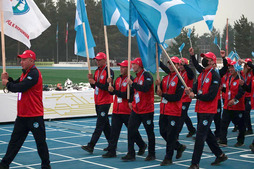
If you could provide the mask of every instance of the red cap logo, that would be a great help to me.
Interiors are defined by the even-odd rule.
[[[34,60],[36,60],[36,54],[31,50],[27,50],[23,52],[23,54],[17,56],[20,58],[30,58]]]

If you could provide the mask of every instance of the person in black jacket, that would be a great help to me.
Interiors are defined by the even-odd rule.
[[[184,122],[185,123],[189,132],[186,137],[192,137],[196,132],[196,130],[193,125],[191,120],[187,114],[190,103],[190,101],[183,102],[183,107],[181,117],[181,122],[180,126],[183,126]],[[184,79],[186,84],[187,82],[189,86],[187,87],[192,87],[193,85],[194,74],[193,72],[186,62],[185,58],[183,58],[182,65],[180,65],[181,69],[180,71],[185,71],[187,72],[181,75],[183,76],[187,75],[186,79]],[[176,150],[178,150],[177,160],[178,159],[181,157],[181,151],[185,151],[183,149],[187,148],[186,147],[185,145],[179,144],[179,142],[177,142],[176,145]],[[168,74],[170,71],[168,67],[161,62],[160,61],[160,66],[163,71]],[[179,133],[181,132],[182,128],[183,127],[179,127]]]
[[[38,153],[41,159],[41,169],[49,169],[51,168],[50,164],[48,147],[46,141],[46,135],[44,119],[43,120],[44,112],[42,98],[43,90],[43,83],[42,76],[39,70],[35,66],[36,55],[32,50],[27,50],[17,57],[21,59],[20,63],[22,67],[22,75],[17,80],[13,80],[8,74],[7,72],[3,73],[1,77],[3,86],[6,86],[8,90],[15,93],[18,92],[17,107],[18,108],[17,117],[15,121],[14,127],[9,144],[8,145],[7,151],[0,164],[0,169],[8,169],[10,164],[14,159],[18,152],[22,146],[26,138],[30,131],[32,133],[36,143]]]
[[[117,144],[121,130],[123,123],[128,129],[128,123],[132,107],[133,96],[134,92],[133,88],[130,88],[130,99],[127,99],[127,78],[128,64],[128,60],[124,60],[123,62],[116,64],[120,67],[120,71],[121,75],[115,80],[114,86],[109,86],[108,89],[110,93],[110,94],[115,95],[113,107],[111,126],[111,133],[109,143],[107,150],[108,152],[102,155],[103,158],[109,158],[116,157],[116,152]],[[137,132],[137,137],[136,135],[135,140],[136,144],[140,147],[138,154],[139,155],[143,155],[147,146],[147,144],[143,141],[141,136],[139,132]],[[109,78],[107,82],[111,82],[111,78]],[[131,79],[133,80],[134,79],[131,75]]]
[[[218,97],[219,97],[218,101],[217,110],[217,114],[215,114],[214,118],[214,122],[216,130],[214,132],[216,139],[219,140],[220,135],[221,121],[221,117],[222,107],[221,102],[221,98],[220,94],[221,92],[219,89],[218,93]],[[212,64],[213,68],[218,74],[221,79],[225,74],[226,74],[228,70],[228,66],[227,61],[225,55],[225,51],[223,50],[221,50],[220,53],[223,60],[223,67],[221,69],[217,69],[217,63],[215,62]],[[200,74],[202,71],[202,69],[201,69],[199,64],[195,57],[196,56],[191,56],[192,61],[194,66]]]
[[[199,165],[204,146],[204,142],[206,142],[213,153],[216,157],[215,161],[210,164],[213,165],[217,165],[229,158],[223,153],[218,144],[216,138],[212,132],[210,128],[213,119],[215,114],[217,113],[217,109],[218,97],[217,98],[220,83],[220,79],[217,73],[213,69],[213,65],[216,61],[216,56],[211,52],[206,53],[202,53],[200,57],[203,57],[202,66],[197,63],[195,67],[200,73],[198,77],[196,82],[193,87],[193,93],[190,88],[186,89],[186,93],[191,97],[189,98],[194,98],[194,92],[197,98],[195,109],[197,113],[198,120],[196,137],[192,159],[191,165],[188,169],[199,169]],[[190,48],[189,50],[193,63],[195,62],[194,48]]]
[[[108,70],[106,64],[106,60],[107,58],[105,53],[101,52],[99,52],[94,59],[96,59],[96,60],[98,67],[95,72],[93,77],[93,75],[92,74],[88,74],[88,79],[91,86],[91,87],[95,89],[94,92],[94,98],[97,117],[96,126],[91,138],[90,142],[86,145],[81,146],[82,149],[90,153],[93,153],[94,149],[95,146],[100,137],[102,132],[104,132],[104,134],[108,142],[109,142],[111,127],[109,121],[108,114],[111,104],[113,101],[113,96],[108,92],[108,88],[109,84],[107,81],[108,77]],[[114,79],[114,74],[113,70],[110,69],[111,79]],[[104,149],[105,150],[108,148]]]

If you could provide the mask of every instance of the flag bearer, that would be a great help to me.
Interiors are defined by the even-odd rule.
[[[134,144],[135,138],[138,132],[138,128],[142,122],[144,126],[148,137],[148,154],[144,161],[150,161],[155,160],[155,143],[154,124],[153,120],[154,116],[154,91],[153,78],[150,73],[149,73],[144,70],[141,58],[137,58],[131,62],[133,70],[136,74],[136,78],[134,80],[128,79],[127,82],[129,84],[134,88],[134,98],[132,104],[132,110],[129,121],[128,126],[128,152],[126,156],[122,157],[122,160],[127,161],[131,161],[135,160],[135,155]]]
[[[125,124],[128,129],[128,122],[130,115],[132,106],[133,94],[134,92],[132,87],[131,90],[131,96],[129,100],[127,98],[127,78],[128,64],[128,60],[124,60],[123,62],[116,64],[120,67],[120,71],[121,75],[115,80],[114,86],[109,86],[109,91],[113,94],[115,94],[113,108],[112,116],[111,129],[111,133],[110,138],[109,145],[107,149],[108,151],[107,153],[102,155],[103,158],[109,158],[116,157],[116,152],[117,144],[121,130],[123,124]],[[135,137],[135,141],[140,148],[138,154],[139,155],[143,155],[147,146],[145,142],[142,139],[139,132],[137,132],[137,136]],[[133,80],[132,76],[131,79]]]
[[[200,73],[196,82],[193,87],[193,93],[190,88],[186,89],[187,94],[193,99],[195,92],[197,100],[196,103],[195,110],[197,113],[198,120],[196,137],[192,159],[191,165],[188,169],[198,169],[200,161],[204,146],[204,142],[206,142],[213,153],[216,157],[215,161],[210,164],[213,165],[217,165],[226,160],[227,160],[227,156],[223,153],[218,144],[215,137],[212,132],[210,128],[214,116],[217,112],[217,105],[218,99],[217,95],[219,88],[220,83],[220,79],[217,74],[213,69],[212,65],[216,62],[216,56],[211,52],[209,52],[201,55],[203,58],[202,62],[202,66],[196,67]],[[192,60],[194,60],[194,51],[192,47],[189,50]]]
[[[179,128],[181,123],[182,101],[181,99],[183,94],[184,88],[175,71],[174,70],[172,65],[169,65],[169,67],[170,73],[166,76],[163,78],[162,82],[156,81],[156,85],[160,85],[160,86],[159,90],[157,87],[157,94],[162,97],[160,105],[160,120],[159,118],[160,133],[166,142],[166,154],[164,160],[160,163],[162,164],[159,165],[164,166],[172,164],[172,159],[177,140],[179,133]],[[181,61],[179,58],[174,56],[171,59],[177,69]]]
[[[239,130],[239,134],[237,138],[237,143],[233,146],[238,147],[243,146],[244,142],[245,126],[244,124],[243,113],[245,109],[244,98],[244,92],[243,88],[239,85],[239,81],[241,78],[237,73],[237,72],[234,67],[236,63],[235,61],[231,61],[229,65],[229,69],[230,73],[231,74],[227,80],[226,85],[226,92],[224,104],[223,111],[221,126],[221,134],[219,144],[222,146],[227,146],[227,130],[229,125],[231,121],[238,126]]]
[[[96,127],[90,141],[86,146],[82,146],[81,148],[86,151],[90,153],[93,153],[94,147],[99,139],[103,131],[105,136],[108,141],[109,141],[110,135],[110,131],[111,129],[108,116],[108,112],[111,104],[113,101],[113,96],[108,92],[108,88],[109,84],[107,81],[108,75],[106,63],[107,56],[102,52],[99,52],[94,59],[96,59],[96,60],[98,67],[95,72],[94,77],[92,74],[88,74],[88,79],[91,86],[95,89],[94,92],[94,98],[97,117]],[[111,78],[114,79],[114,73],[110,68],[111,74]]]
[[[182,99],[183,99],[183,104],[181,117],[182,119],[181,121],[182,125],[185,123],[189,132],[186,137],[192,137],[196,132],[196,130],[193,125],[192,122],[187,113],[191,102],[191,100],[187,95],[187,98],[184,92]],[[185,60],[179,66],[180,72],[187,86],[192,88],[193,84],[194,75],[193,71],[189,68],[188,64],[189,64],[188,60],[186,58],[182,58]],[[161,62],[160,61],[160,66],[165,73],[169,74],[170,72],[170,71],[167,66],[166,66]],[[184,145],[180,146],[179,142],[177,142],[177,147],[176,149],[180,147],[181,149],[185,149],[187,147]],[[179,133],[181,132],[182,128],[181,126],[179,129]],[[179,155],[178,157],[180,157]]]
[[[23,73],[22,73],[21,77],[15,80],[8,76],[8,73],[3,73],[1,77],[3,86],[6,86],[8,90],[15,93],[18,92],[17,111],[17,117],[15,121],[14,127],[8,147],[7,151],[0,164],[0,169],[9,169],[9,166],[14,159],[18,152],[22,146],[29,132],[31,131],[34,137],[39,155],[41,159],[41,169],[51,169],[49,158],[49,154],[48,147],[46,142],[46,138],[45,125],[43,118],[44,113],[42,100],[43,82],[41,73],[35,66],[36,55],[32,50],[27,50],[17,57],[21,59],[20,63],[21,63]]]

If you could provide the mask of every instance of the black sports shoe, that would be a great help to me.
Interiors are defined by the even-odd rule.
[[[137,154],[138,155],[143,155],[144,154],[147,147],[147,144],[145,143],[144,147],[140,148]]]
[[[220,147],[227,147],[227,143],[220,140],[218,143]]]
[[[109,147],[107,147],[102,150],[104,151],[109,151]]]
[[[253,130],[247,130],[245,133],[245,135],[248,135],[253,134]]]
[[[187,169],[199,169],[199,165],[197,164],[191,164],[191,166]]]
[[[156,156],[155,158],[155,155],[148,154],[148,155],[145,159],[145,161],[151,161],[155,160]]]
[[[238,128],[238,126],[235,126],[232,131],[233,132],[237,132]]]
[[[186,146],[182,144],[180,148],[177,149],[176,159],[178,159],[182,157],[182,153],[185,151],[186,147]]]
[[[251,144],[249,147],[254,154],[254,144]]]
[[[126,153],[128,154],[121,158],[122,160],[127,162],[130,161],[135,161],[136,160],[135,155],[130,155],[132,154]]]
[[[167,166],[172,164],[172,159],[168,159],[164,158],[164,159],[160,164],[160,166]]]
[[[238,142],[233,146],[235,147],[239,147],[244,146],[244,143]]]
[[[222,162],[226,161],[228,158],[224,153],[219,157],[216,157],[215,161],[210,164],[212,165],[218,165]]]
[[[116,152],[109,152],[109,151],[101,156],[104,158],[111,158],[116,157]]]
[[[0,169],[9,169],[9,166],[3,165],[5,164],[0,163]]]
[[[85,145],[81,146],[82,149],[92,154],[94,149],[94,148],[88,145],[84,146]]]
[[[190,132],[185,136],[188,137],[192,137],[195,133],[196,135],[196,130],[192,131],[188,131]]]

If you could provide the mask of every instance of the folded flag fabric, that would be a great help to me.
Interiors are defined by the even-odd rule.
[[[11,2],[13,15],[7,20],[5,21],[4,26],[4,34],[8,36],[25,44],[29,49],[31,46],[30,40],[34,39],[41,35],[50,25],[49,21],[46,18],[39,9],[33,0],[24,0],[20,1],[16,0],[12,0]],[[5,2],[9,2],[9,0],[4,0]],[[6,14],[5,12],[4,15]]]
[[[187,0],[129,0],[134,6],[145,22],[151,32],[156,39],[159,43],[163,43],[165,40],[174,38],[179,35],[183,27],[202,20],[206,20],[205,21],[210,31],[213,27],[213,22],[217,11],[218,5],[218,0],[191,0],[193,1]]]
[[[92,33],[90,28],[85,5],[84,0],[77,0],[76,16],[75,21],[75,32],[76,30],[75,47],[74,52],[76,55],[86,57],[86,49],[84,36],[83,25],[82,26],[83,22],[85,25],[87,40],[88,46],[89,58],[94,58],[95,56],[94,51],[94,47],[96,46],[93,38]]]

